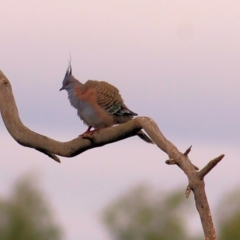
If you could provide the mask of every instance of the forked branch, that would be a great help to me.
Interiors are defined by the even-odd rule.
[[[96,133],[89,139],[77,138],[67,142],[60,142],[47,137],[32,131],[25,126],[23,124],[20,119],[12,91],[11,84],[4,74],[0,70],[0,109],[3,120],[8,131],[17,142],[23,146],[33,148],[47,155],[60,163],[60,159],[56,156],[72,157],[92,148],[98,147],[124,139],[135,135],[142,127],[161,150],[165,152],[169,157],[168,164],[177,164],[184,172],[187,175],[189,184],[185,194],[189,195],[191,191],[193,191],[197,208],[200,216],[206,240],[216,240],[216,235],[204,187],[204,176],[225,156],[222,155],[212,161],[205,167],[201,171],[197,172],[198,168],[192,164],[188,157],[191,147],[182,154],[171,142],[166,139],[159,129],[156,123],[151,119],[147,117],[138,117],[126,123],[114,127],[103,129],[98,133]]]

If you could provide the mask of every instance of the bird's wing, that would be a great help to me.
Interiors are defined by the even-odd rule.
[[[104,81],[98,81],[88,80],[84,85],[86,86],[84,86],[86,90],[90,88],[95,88],[96,96],[96,100],[98,105],[105,110],[108,114],[121,116],[126,115],[137,116],[137,114],[128,109],[123,100],[120,94],[118,89],[112,85]]]

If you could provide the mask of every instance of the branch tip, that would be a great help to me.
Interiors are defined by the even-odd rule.
[[[59,163],[61,163],[60,158],[59,160],[59,156],[58,158],[55,154],[50,153],[52,154],[47,155],[54,160]]]
[[[54,154],[48,151],[41,148],[35,148],[36,150],[41,152],[45,154],[54,160],[59,163],[61,163],[60,159]]]
[[[165,163],[169,165],[172,165],[177,164],[175,160],[173,159],[168,159],[170,160],[166,160]]]
[[[198,167],[193,164],[192,164],[196,171],[200,170],[199,169]]]
[[[187,156],[191,150],[192,146],[192,145],[182,154],[186,156]]]
[[[203,179],[217,164],[222,160],[225,155],[223,154],[219,156],[212,160],[202,169],[198,172],[200,180],[201,179]]]
[[[191,189],[189,184],[186,189],[185,194],[185,195],[188,200],[188,198],[192,190]]]

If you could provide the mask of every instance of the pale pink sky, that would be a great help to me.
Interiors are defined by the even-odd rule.
[[[239,99],[240,85],[240,29],[240,2],[218,0],[170,1],[97,0],[93,1],[39,0],[21,0],[0,2],[0,34],[1,38],[0,59],[0,68],[11,81],[22,121],[33,130],[62,141],[66,141],[75,137],[87,129],[76,116],[76,112],[69,104],[66,92],[58,92],[67,67],[70,51],[72,58],[73,72],[76,78],[84,82],[88,79],[106,80],[118,87],[129,108],[141,115],[152,117],[166,136],[183,151],[193,143],[193,150],[190,155],[195,164],[202,167],[211,159],[224,152],[227,156],[206,179],[210,205],[214,206],[229,187],[240,183],[239,170],[240,103]],[[50,197],[59,220],[66,228],[66,239],[72,240],[79,239],[106,239],[106,232],[98,222],[98,218],[103,207],[121,193],[138,183],[145,182],[171,190],[180,186],[184,189],[187,184],[185,175],[177,168],[164,165],[167,156],[154,146],[146,145],[136,137],[87,152],[72,159],[62,159],[61,166],[34,150],[21,147],[9,136],[2,122],[0,129],[1,161],[0,194],[6,194],[13,181],[26,172],[32,169],[40,171],[44,188]]]

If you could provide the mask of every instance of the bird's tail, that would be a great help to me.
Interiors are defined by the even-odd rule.
[[[154,144],[153,140],[151,139],[149,139],[151,138],[147,136],[144,132],[140,130],[140,131],[137,132],[138,137],[139,137],[143,140],[148,143]]]

